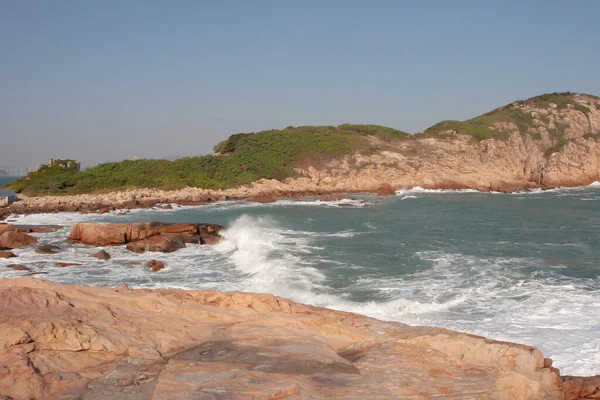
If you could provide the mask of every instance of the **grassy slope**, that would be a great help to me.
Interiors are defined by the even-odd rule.
[[[184,158],[173,161],[143,159],[134,161],[128,160],[115,163],[105,163],[81,172],[52,167],[33,173],[6,186],[29,195],[89,193],[131,188],[152,188],[175,189],[187,186],[216,189],[230,187],[255,181],[262,178],[273,179],[284,179],[295,175],[293,166],[300,161],[320,162],[371,147],[367,136],[372,135],[386,141],[409,138],[409,134],[390,128],[373,125],[352,125],[346,124],[338,127],[328,126],[317,126],[289,127],[285,129],[264,131],[252,134],[236,134],[215,146],[216,155]]]
[[[418,134],[412,135],[390,128],[376,125],[304,126],[250,133],[235,134],[215,146],[216,155],[185,158],[173,161],[148,159],[101,164],[81,172],[52,167],[33,173],[10,184],[6,187],[30,195],[92,193],[131,188],[152,188],[175,189],[187,186],[215,189],[232,187],[265,178],[279,180],[295,176],[294,167],[299,163],[327,161],[359,150],[363,152],[377,150],[366,136],[374,136],[384,141],[407,140],[420,137],[447,137],[446,132],[452,131],[473,136],[474,140],[495,139],[505,140],[508,134],[490,129],[497,122],[514,122],[521,133],[525,133],[533,124],[531,115],[517,108],[524,103],[533,104],[538,108],[548,108],[552,102],[560,109],[566,108],[568,104],[585,113],[589,111],[587,107],[576,104],[572,99],[574,95],[568,92],[547,94],[512,103],[467,121],[443,121]],[[564,127],[559,126],[551,134],[555,136],[555,145],[549,152],[558,151],[566,142],[562,135]]]
[[[573,93],[567,92],[562,93],[557,93],[545,94],[521,101],[517,101],[471,119],[464,121],[442,121],[425,130],[421,135],[425,136],[436,137],[442,136],[446,131],[455,131],[461,134],[465,134],[473,136],[476,140],[482,140],[492,138],[503,140],[508,137],[508,133],[497,131],[491,128],[496,122],[511,122],[515,124],[521,133],[525,133],[529,128],[533,126],[533,119],[530,114],[519,109],[518,107],[526,104],[534,106],[537,108],[549,108],[551,103],[556,104],[558,109],[563,109],[568,107],[568,105],[572,105],[578,110],[584,113],[589,113],[590,109],[573,101]],[[559,139],[564,132],[564,126],[558,126],[554,132],[549,132]],[[596,99],[597,97],[587,95]]]

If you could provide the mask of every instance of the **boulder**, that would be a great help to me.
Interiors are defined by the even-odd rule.
[[[16,227],[10,224],[0,224],[0,235],[1,235],[6,232],[16,232],[18,231]]]
[[[100,250],[100,251],[94,254],[93,257],[94,257],[101,260],[108,260],[111,258],[110,254],[103,250]]]
[[[154,236],[147,239],[131,242],[126,245],[127,250],[137,253],[144,253],[145,251],[169,253],[173,252],[185,247],[185,244],[179,237],[171,235],[160,235],[158,236]]]
[[[126,265],[137,265],[141,264],[141,262],[135,261],[131,261],[126,263],[128,264]]]
[[[0,249],[13,249],[20,248],[25,246],[37,244],[37,240],[35,237],[22,233],[17,232],[15,227],[15,230],[10,230],[6,231],[0,235]]]
[[[36,248],[35,252],[39,254],[56,254],[63,251],[62,250],[62,249],[56,246],[52,245],[41,245]]]
[[[2,251],[0,251],[0,259],[12,258],[17,257],[14,253],[10,252]]]
[[[6,266],[8,268],[19,271],[31,271],[31,269],[25,266],[17,264],[10,264]]]
[[[150,268],[152,272],[157,272],[165,268],[165,267],[164,263],[154,260],[152,260],[146,263],[146,266]]]
[[[157,236],[176,236],[182,241],[188,243],[207,243],[213,241],[211,237],[219,237],[219,232],[222,226],[215,224],[196,224],[192,223],[172,224],[167,224],[155,222],[144,222],[127,224],[111,223],[107,224],[103,223],[79,223],[74,225],[69,238],[72,242],[88,244],[98,246],[121,245],[151,238]]]

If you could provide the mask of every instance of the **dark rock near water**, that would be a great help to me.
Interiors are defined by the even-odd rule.
[[[179,236],[167,235],[160,235],[158,236],[154,236],[147,239],[131,242],[126,245],[127,250],[137,253],[143,253],[147,251],[168,253],[176,251],[185,247],[185,244]]]
[[[6,266],[8,268],[19,271],[31,271],[31,269],[25,266],[17,264],[10,264]]]
[[[72,263],[62,262],[58,262],[54,264],[58,267],[64,267],[75,266],[79,266],[83,264],[79,263]]]
[[[148,262],[147,261],[146,266],[151,269],[152,272],[157,272],[165,268],[165,267],[164,263],[161,262],[156,260],[152,260]]]
[[[56,254],[62,252],[62,249],[56,246],[52,245],[41,245],[36,248],[35,252],[39,254],[49,254],[47,255]]]
[[[0,259],[12,258],[17,257],[14,253],[10,252],[2,251],[0,251]]]
[[[111,258],[110,254],[103,250],[100,250],[100,251],[94,254],[93,257],[94,257],[101,260],[107,260],[111,259]]]

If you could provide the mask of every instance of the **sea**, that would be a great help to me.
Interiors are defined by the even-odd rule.
[[[60,282],[112,287],[124,283],[137,288],[178,288],[271,293],[305,303],[358,313],[381,319],[416,325],[444,327],[496,339],[536,346],[565,374],[580,375],[600,374],[600,182],[586,187],[508,194],[461,191],[400,190],[393,196],[355,195],[352,199],[324,202],[309,198],[299,202],[285,200],[274,203],[220,202],[198,207],[175,207],[171,210],[135,210],[128,215],[67,213],[18,216],[11,218],[16,224],[61,224],[66,228],[50,234],[36,234],[40,242],[61,246],[65,251],[55,255],[39,255],[31,248],[15,250],[19,258],[0,261],[0,277],[12,278],[28,274],[3,267],[16,261],[42,273],[34,277]],[[224,241],[214,246],[189,245],[178,252],[136,255],[121,247],[108,248],[113,259],[103,262],[90,256],[100,249],[89,246],[69,244],[67,240],[71,223],[84,222],[126,222],[143,221],[219,223],[225,226]],[[152,272],[142,265],[129,266],[128,261],[145,261],[153,258],[163,261],[167,267],[159,272]],[[64,268],[55,267],[54,262],[78,262],[84,265]]]
[[[5,185],[14,181],[15,180],[19,178],[18,176],[0,176],[0,189]]]

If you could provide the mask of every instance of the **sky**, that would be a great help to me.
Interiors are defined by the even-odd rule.
[[[124,1],[0,0],[0,166],[27,167],[42,163],[49,157],[78,159],[86,166],[132,158],[167,158],[210,154],[214,145],[231,134],[302,125],[379,124],[415,133],[444,119],[468,119],[515,100],[555,91],[571,91],[600,95],[600,0],[492,1],[388,1],[316,0]]]

